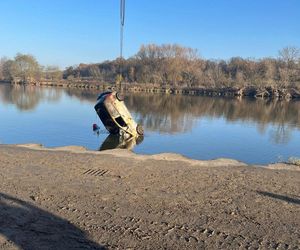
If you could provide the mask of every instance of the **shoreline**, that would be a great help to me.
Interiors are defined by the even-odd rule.
[[[136,249],[196,249],[277,248],[295,249],[299,248],[300,224],[298,219],[300,215],[300,172],[296,166],[251,166],[231,159],[218,159],[210,161],[192,160],[176,154],[140,155],[124,150],[115,150],[99,152],[88,151],[81,147],[73,146],[49,149],[37,144],[24,145],[0,145],[0,221],[3,225],[0,230],[0,249],[33,249],[40,248],[61,249],[80,248],[103,249],[129,248]]]
[[[300,90],[293,88],[285,88],[263,87],[261,88],[253,86],[235,87],[208,88],[202,87],[184,87],[162,86],[157,85],[153,84],[124,83],[120,84],[109,84],[85,81],[72,82],[65,80],[61,81],[55,81],[57,82],[48,81],[31,83],[27,83],[24,85],[41,86],[54,87],[69,88],[86,89],[106,91],[107,90],[117,90],[122,92],[145,93],[154,93],[161,94],[182,95],[201,96],[220,97],[232,97],[237,98],[248,97],[252,98],[275,99],[282,99],[289,100],[293,99],[297,100],[300,99]],[[10,83],[16,85],[22,85],[22,83]]]
[[[291,163],[285,162],[278,162],[266,164],[249,164],[235,159],[229,158],[219,158],[207,160],[196,159],[192,158],[176,153],[169,153],[147,154],[138,154],[129,150],[125,149],[113,149],[100,151],[96,151],[90,150],[82,146],[75,146],[71,145],[67,146],[51,147],[45,147],[44,145],[35,143],[28,143],[26,144],[0,144],[0,146],[15,147],[21,147],[32,150],[56,152],[65,152],[78,154],[107,155],[111,155],[115,157],[129,157],[133,159],[140,160],[156,160],[175,161],[179,161],[187,163],[191,165],[205,165],[209,164],[211,166],[239,166],[256,167],[260,167],[268,169],[285,170],[300,171],[300,166]]]

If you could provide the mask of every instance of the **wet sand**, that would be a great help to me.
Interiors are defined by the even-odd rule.
[[[282,164],[265,167],[259,166],[249,166],[238,161],[222,159],[210,161],[196,161],[172,154],[165,154],[150,156],[137,155],[125,150],[117,150],[101,152],[89,152],[77,147],[69,147],[53,150],[44,149],[36,145],[22,146],[12,146],[0,145],[0,249],[179,249],[300,249],[300,167]]]

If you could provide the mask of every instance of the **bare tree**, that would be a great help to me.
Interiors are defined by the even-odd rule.
[[[13,77],[12,75],[14,71],[14,61],[6,58],[5,57],[1,59],[0,66],[0,79],[10,81]]]
[[[164,44],[162,45],[151,44],[147,45],[142,45],[140,49],[134,57],[122,61],[122,75],[127,82],[136,82],[141,84],[154,83],[154,84],[193,87],[235,87],[240,88],[248,86],[253,86],[259,88],[271,88],[276,89],[290,87],[294,87],[300,89],[300,56],[299,49],[295,47],[288,47],[284,48],[279,52],[280,58],[276,59],[270,58],[266,58],[259,60],[236,57],[227,61],[223,60],[219,61],[201,59],[197,50],[185,47],[175,44]],[[67,68],[64,72],[65,79],[72,75],[80,78],[89,77],[93,79],[101,79],[106,82],[115,82],[116,77],[119,73],[119,59],[96,64],[87,64],[76,67]]]
[[[58,80],[62,78],[62,72],[59,68],[58,66],[48,66],[43,70],[44,72],[44,76],[46,79],[53,80]]]
[[[27,55],[18,53],[15,57],[13,64],[10,71],[11,71],[11,75],[14,79],[14,77],[20,78],[20,79],[25,82],[34,80],[39,78],[41,73],[40,67],[36,59],[31,55]]]
[[[3,70],[5,63],[8,59],[4,57],[3,56],[0,60],[0,80],[4,80],[4,75]]]
[[[284,48],[279,51],[279,56],[284,62],[289,63],[298,61],[300,58],[300,49],[296,47],[292,46],[289,46]]]

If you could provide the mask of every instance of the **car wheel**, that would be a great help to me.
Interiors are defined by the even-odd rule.
[[[144,136],[144,130],[142,126],[143,125],[138,124],[136,128],[137,133],[142,136],[143,134]]]
[[[116,98],[120,101],[124,101],[124,97],[123,94],[122,94],[118,92],[116,94]]]

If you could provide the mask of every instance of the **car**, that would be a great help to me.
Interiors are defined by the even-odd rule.
[[[107,91],[102,93],[98,96],[96,105],[94,107],[100,119],[110,134],[128,135],[133,137],[144,136],[144,131],[142,125],[136,123],[125,105],[124,101],[124,97],[121,93],[114,91]]]

